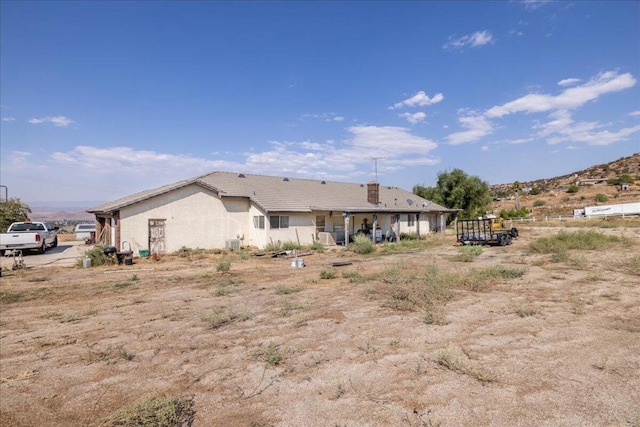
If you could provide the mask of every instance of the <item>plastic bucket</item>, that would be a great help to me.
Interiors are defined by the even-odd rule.
[[[90,268],[92,264],[91,259],[91,258],[86,257],[88,258],[84,258],[82,262],[83,268]]]
[[[150,256],[150,252],[149,250],[145,250],[141,249],[140,251],[139,249],[139,255],[140,257],[144,257],[146,258]]]

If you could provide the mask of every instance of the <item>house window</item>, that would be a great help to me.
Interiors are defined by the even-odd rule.
[[[316,217],[316,235],[320,232],[324,232],[326,223],[324,215],[319,215],[317,216]]]
[[[283,228],[289,228],[289,216],[270,216],[270,228],[274,229]]]
[[[262,215],[258,215],[260,216],[253,216],[254,228],[260,229],[264,229],[265,227],[265,217]]]
[[[408,214],[408,226],[411,227],[415,226],[416,217],[415,214]]]

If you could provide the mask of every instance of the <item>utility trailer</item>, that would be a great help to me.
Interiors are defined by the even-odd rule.
[[[505,246],[512,244],[512,239],[518,237],[518,230],[514,227],[507,229],[503,221],[493,218],[477,218],[479,219],[457,220],[456,227],[456,235],[457,241],[463,245],[490,245]]]

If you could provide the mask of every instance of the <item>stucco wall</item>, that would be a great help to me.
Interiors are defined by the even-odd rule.
[[[268,239],[267,243],[290,242],[298,243],[302,245],[308,245],[312,244],[315,238],[315,213],[278,213],[278,216],[289,216],[289,228],[271,229],[269,227],[269,217],[266,218],[266,227],[269,228],[267,235]]]
[[[165,219],[165,249],[167,253],[174,252],[184,246],[190,248],[224,248],[226,240],[249,235],[249,199],[225,198],[221,200],[216,194],[197,185],[191,185],[141,202],[120,210],[121,228],[121,241],[126,241],[145,249],[149,248],[148,219]]]

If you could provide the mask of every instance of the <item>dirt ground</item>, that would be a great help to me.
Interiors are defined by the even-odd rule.
[[[194,426],[559,426],[640,426],[640,282],[638,266],[640,228],[614,228],[600,231],[630,238],[635,244],[614,244],[601,251],[572,251],[571,261],[553,262],[548,254],[531,254],[528,243],[541,236],[557,234],[558,228],[522,228],[520,237],[509,247],[486,247],[472,262],[462,262],[453,237],[440,238],[428,249],[395,254],[358,255],[341,249],[304,256],[306,268],[291,268],[291,259],[232,254],[191,254],[187,257],[165,256],[159,260],[137,259],[133,266],[34,269],[5,272],[1,279],[0,358],[0,424],[4,426],[99,426],[131,404],[155,396],[191,396],[195,406]],[[524,270],[522,277],[494,280],[485,286],[458,289],[430,308],[392,304],[382,290],[401,286],[434,265],[440,270],[460,274],[492,266]],[[329,268],[328,263],[340,260],[353,264]]]

